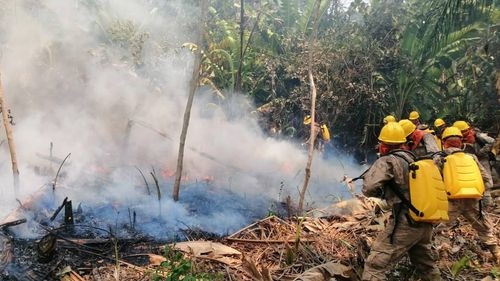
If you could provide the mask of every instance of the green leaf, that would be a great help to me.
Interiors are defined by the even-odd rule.
[[[464,269],[468,267],[469,267],[469,263],[471,259],[470,257],[466,256],[464,256],[458,261],[454,263],[451,269],[452,276],[455,277]]]
[[[498,279],[499,277],[500,279],[500,269],[497,267],[493,267],[490,272],[494,277]]]

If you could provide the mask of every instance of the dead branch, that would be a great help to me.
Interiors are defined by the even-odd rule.
[[[52,216],[51,215],[50,221],[54,221],[57,216],[64,207],[68,201],[68,197],[65,197],[65,198],[62,203],[55,211]]]
[[[0,229],[2,229],[10,227],[19,225],[27,222],[27,220],[25,219],[21,219],[13,221],[12,221],[0,224]]]
[[[158,201],[161,201],[161,192],[158,179],[157,178],[154,172],[155,171],[149,173],[151,174],[151,175],[155,183],[155,184],[157,191],[157,195]]]
[[[313,32],[311,36],[310,43],[308,65],[308,73],[310,85],[311,105],[311,116],[310,133],[309,152],[308,159],[305,170],[305,176],[303,186],[300,192],[299,202],[298,209],[298,215],[302,215],[304,202],[304,198],[307,190],[311,173],[311,166],[313,158],[315,141],[316,137],[315,118],[316,93],[316,89],[314,81],[312,66],[313,54],[315,42],[317,34],[319,19],[319,11],[321,3],[321,0],[317,0],[315,3],[315,12]]]
[[[0,75],[0,110],[2,114],[3,123],[5,128],[11,159],[13,175],[14,190],[16,195],[17,195],[19,184],[19,172],[16,151],[12,127],[9,118],[8,110],[4,95],[3,88],[1,80],[1,73]]]
[[[206,19],[208,11],[208,0],[200,0],[201,17],[200,20],[201,22],[197,42],[198,49],[195,58],[192,77],[190,84],[189,93],[183,120],[183,124],[180,139],[177,164],[175,183],[173,189],[173,194],[172,196],[174,201],[179,201],[179,196],[180,185],[182,174],[183,164],[184,150],[187,133],[188,128],[190,119],[191,109],[193,102],[195,93],[198,87],[201,63],[201,57],[202,39],[205,32]]]
[[[144,181],[147,191],[148,195],[152,195],[151,194],[148,182],[147,181],[144,174],[143,173],[136,165],[135,167],[138,171],[142,177]]]
[[[242,169],[219,160],[214,156],[190,146],[187,146],[187,149],[199,155],[220,165],[238,171],[243,171]],[[143,121],[139,120],[131,120],[130,122],[134,124],[140,125],[141,127],[149,129],[154,132],[158,134],[160,136],[168,140],[173,141],[173,140],[170,136],[163,132],[155,128],[151,125]]]
[[[53,186],[53,191],[54,191],[56,186],[58,177],[60,172],[62,168],[62,167],[71,154],[70,152],[64,159],[61,163],[59,167],[53,182],[52,188]]]

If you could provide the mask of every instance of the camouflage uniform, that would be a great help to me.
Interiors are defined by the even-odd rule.
[[[431,153],[434,153],[439,151],[439,149],[433,134],[429,133],[426,133],[416,148],[412,151],[417,157],[421,157]]]
[[[477,129],[474,129],[476,142],[472,144],[470,143],[464,143],[464,151],[470,154],[475,155],[483,167],[486,172],[491,176],[491,172],[490,157],[491,150],[493,149],[494,141],[488,142],[481,136],[481,132]],[[485,205],[489,206],[493,204],[493,200],[491,196],[490,190],[493,184],[485,187],[485,190],[483,198]]]
[[[497,245],[498,243],[492,231],[492,225],[487,216],[487,214],[480,215],[479,206],[479,199],[449,199],[449,225],[453,225],[459,216],[463,216],[477,232],[479,238],[490,250],[497,260],[500,258],[500,253]],[[485,185],[485,189],[489,189],[492,185],[492,180],[491,176],[479,161],[475,155],[471,154],[478,165]],[[457,151],[461,151],[461,149],[452,147],[444,150],[447,155]],[[441,158],[437,163],[441,170],[444,164]]]
[[[432,230],[433,226],[429,223],[417,223],[413,222],[410,226],[407,216],[408,212],[407,208],[402,207],[396,226],[393,213],[384,231],[379,234],[376,240],[372,245],[370,254],[366,261],[364,270],[362,280],[386,280],[385,273],[391,269],[407,252],[411,261],[427,280],[441,280],[439,269],[435,265],[435,259],[432,253],[431,246]],[[363,190],[363,195],[375,197],[384,197],[391,206],[397,206],[401,204],[401,200],[391,190],[387,185],[392,180],[399,186],[406,197],[409,198],[409,190],[408,165],[406,161],[394,155],[388,155],[377,160],[369,171],[364,175]],[[396,153],[404,157],[411,162],[414,160],[405,151],[400,151]]]

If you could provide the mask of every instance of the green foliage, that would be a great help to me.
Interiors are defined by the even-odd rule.
[[[500,35],[499,31],[500,7],[498,1],[484,0],[374,0],[368,1],[354,0],[345,8],[340,0],[322,0],[317,31],[318,39],[313,49],[313,69],[317,90],[317,119],[330,127],[336,146],[369,150],[374,144],[384,116],[391,113],[399,118],[406,117],[410,110],[419,110],[424,121],[431,123],[437,116],[450,123],[458,119],[466,119],[482,129],[496,131],[500,126],[500,116],[496,85],[500,85]],[[240,45],[240,0],[225,1],[209,0],[207,28],[201,48],[204,53],[200,83],[209,86],[214,94],[210,106],[224,108],[237,85],[241,47],[246,50],[241,63],[241,90],[257,105],[262,127],[274,136],[282,138],[307,138],[309,131],[301,122],[310,109],[307,63],[310,47],[307,38],[315,27],[311,21],[311,13],[317,0],[271,0],[245,1],[243,46]],[[99,17],[94,27],[100,30],[103,46],[119,46],[122,52],[105,51],[107,56],[128,62],[137,70],[144,62],[144,46],[152,46],[159,54],[180,46],[167,45],[148,33],[144,23],[118,18],[100,1],[93,0],[83,3]],[[190,10],[198,1],[183,1],[181,9]],[[159,5],[152,12],[152,16],[167,12]],[[194,32],[198,31],[198,26],[192,26]]]
[[[491,272],[491,274],[493,277],[498,279],[499,277],[500,279],[500,269],[497,267],[493,267],[490,272]]]
[[[406,110],[415,109],[421,111],[421,115],[428,118],[437,116],[446,117],[459,116],[474,121],[474,116],[481,116],[481,112],[475,112],[470,109],[479,100],[469,98],[470,93],[464,86],[464,77],[458,74],[459,70],[472,60],[472,56],[481,56],[480,46],[492,38],[487,31],[491,13],[487,13],[484,4],[471,5],[471,1],[446,1],[424,2],[412,5],[412,7],[420,7],[422,12],[416,14],[414,19],[410,22],[402,34],[401,47],[406,62],[398,71],[398,79],[393,91],[396,116],[401,117]],[[470,11],[470,16],[465,17],[457,16],[447,16],[447,14],[457,14]],[[442,106],[445,101],[448,102],[453,101],[452,106]],[[448,10],[450,6],[462,11]],[[467,71],[467,78],[471,78],[471,72]],[[473,80],[478,80],[479,76],[472,76]],[[470,2],[451,4],[449,2]],[[456,107],[457,102],[462,108]]]
[[[498,7],[493,7],[491,2],[466,0],[432,1],[399,1],[377,0],[368,4],[363,1],[354,1],[347,9],[343,9],[338,1],[322,1],[318,40],[313,56],[314,73],[318,89],[317,118],[331,127],[336,140],[347,147],[363,146],[368,148],[376,141],[376,137],[381,119],[387,114],[394,114],[399,118],[406,117],[409,111],[416,109],[420,111],[424,121],[431,122],[438,117],[445,118],[449,123],[464,118],[486,129],[498,122],[498,102],[495,87],[495,63],[498,59],[498,49],[499,35],[494,19],[500,14]],[[283,137],[287,137],[292,130],[295,137],[304,138],[308,132],[300,121],[308,112],[309,105],[307,73],[308,46],[306,36],[310,29],[309,12],[314,1],[270,1],[254,45],[250,47],[252,53],[261,55],[247,57],[256,65],[242,75],[245,80],[258,73],[260,83],[244,83],[244,90],[252,96],[263,114],[265,127],[278,128]]]
[[[471,258],[467,256],[464,256],[458,261],[454,263],[451,269],[451,273],[454,279],[455,278],[456,278],[460,272],[464,269],[469,267]]]
[[[196,272],[193,263],[189,260],[185,258],[182,252],[175,251],[174,249],[167,245],[164,249],[164,253],[163,255],[166,259],[166,261],[162,262],[159,267],[153,275],[152,280],[155,281],[194,281],[223,280],[223,276],[221,274],[203,273]]]
[[[483,129],[497,131],[500,126],[500,116],[496,85],[500,79],[496,72],[500,65],[500,36],[498,22],[500,11],[498,4],[490,0],[374,0],[370,1],[354,0],[345,8],[340,0],[322,0],[317,31],[318,39],[313,49],[313,72],[317,89],[317,119],[330,127],[336,146],[368,150],[373,147],[384,116],[391,113],[399,118],[406,117],[410,110],[419,110],[424,121],[431,123],[439,116],[450,123],[458,119],[466,119]],[[207,26],[203,44],[199,47],[204,53],[200,83],[210,87],[214,95],[210,105],[221,109],[231,101],[230,97],[237,86],[241,46],[245,50],[241,65],[241,89],[257,106],[262,127],[274,136],[282,138],[307,138],[309,131],[302,123],[303,117],[309,113],[310,104],[307,65],[310,47],[307,39],[314,27],[310,16],[317,0],[271,0],[245,1],[243,46],[240,45],[240,0],[226,1],[210,0]],[[108,54],[130,62],[137,69],[144,63],[144,46],[157,46],[160,53],[173,46],[165,47],[162,42],[154,42],[142,23],[117,18],[98,1],[89,1],[86,5],[94,9],[99,19],[96,25],[102,33],[103,45],[119,46],[124,52]],[[184,2],[183,9],[188,9],[197,1]],[[193,25],[193,32],[199,28]]]

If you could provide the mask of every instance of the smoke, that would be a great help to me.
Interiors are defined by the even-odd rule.
[[[294,143],[268,138],[258,126],[251,103],[242,95],[230,93],[223,100],[206,87],[197,92],[188,134],[180,202],[173,202],[170,197],[177,154],[179,136],[194,56],[183,44],[192,41],[197,31],[197,10],[184,1],[134,0],[99,0],[89,1],[71,0],[23,1],[3,0],[0,7],[0,70],[8,104],[14,118],[14,132],[21,172],[21,186],[17,198],[24,200],[37,191],[41,194],[35,204],[21,215],[32,219],[28,224],[15,228],[19,236],[36,237],[44,233],[35,222],[46,220],[65,197],[71,198],[75,209],[80,204],[81,215],[74,215],[80,222],[124,231],[126,225],[146,234],[165,238],[187,226],[221,234],[233,231],[272,210],[272,201],[282,200],[289,195],[295,198],[302,183],[307,154]],[[328,161],[316,156],[307,200],[321,206],[335,200],[331,195],[346,197],[348,193],[340,181],[344,174],[357,175],[359,169],[350,158],[338,155]],[[0,147],[1,158],[0,169],[0,219],[19,206],[13,193],[8,149],[5,143]],[[59,187],[53,192],[48,182],[52,181],[61,161],[69,152],[71,156],[62,169]],[[161,194],[159,199],[151,172],[159,179]],[[149,186],[149,195],[143,179],[135,167],[142,171]],[[137,213],[137,223],[131,223],[131,214]]]

